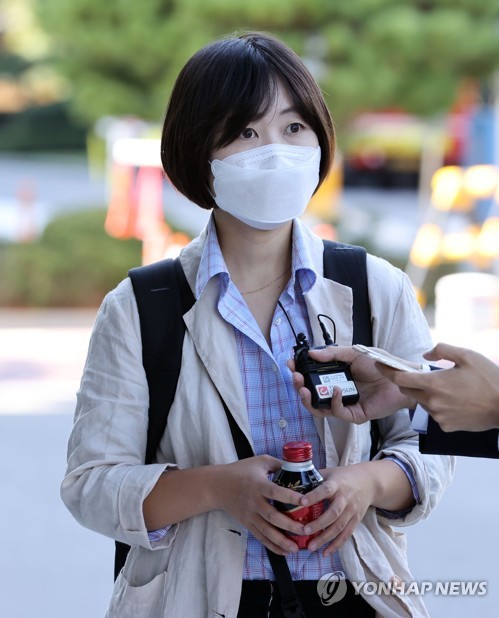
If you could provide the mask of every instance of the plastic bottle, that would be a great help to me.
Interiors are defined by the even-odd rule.
[[[323,479],[312,462],[312,447],[310,443],[305,441],[287,442],[283,447],[283,461],[281,469],[274,475],[273,482],[281,486],[306,494],[322,483]],[[298,506],[274,501],[274,506],[288,516],[304,525],[318,518],[324,511],[324,503],[320,502],[310,506]],[[311,539],[319,535],[320,531],[310,535],[297,535],[288,531],[283,532],[296,543],[299,549],[306,549]]]

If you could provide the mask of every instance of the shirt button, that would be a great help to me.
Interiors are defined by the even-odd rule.
[[[272,370],[275,374],[276,373],[278,372],[278,368],[277,364],[273,364],[272,366]]]
[[[288,424],[286,420],[287,419],[282,418],[280,420],[279,418],[278,425],[280,429],[282,429],[286,428]]]
[[[282,320],[282,317],[281,319],[280,317],[276,319],[275,324],[277,326],[279,326],[281,324]]]

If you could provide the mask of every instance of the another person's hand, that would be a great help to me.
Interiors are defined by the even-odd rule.
[[[455,363],[454,367],[426,373],[408,373],[392,369],[377,363],[377,370],[396,385],[404,395],[419,402],[424,408],[439,424],[443,431],[454,431],[458,430],[479,431],[499,427],[499,367],[493,362],[477,352],[467,349],[440,343],[425,355],[426,359],[435,361],[444,359]]]
[[[275,500],[285,503],[300,505],[303,499],[303,495],[296,491],[276,485],[268,477],[269,473],[279,471],[282,462],[278,459],[267,455],[260,455],[232,463],[225,466],[223,481],[216,488],[216,497],[215,508],[221,508],[230,514],[250,531],[258,539],[267,547],[276,553],[282,555],[298,551],[297,545],[282,533],[282,529],[303,535],[303,525],[294,521],[286,515],[278,511],[268,500]]]
[[[378,366],[372,359],[350,347],[335,346],[309,352],[311,358],[323,362],[333,360],[349,362],[352,375],[360,395],[359,400],[355,405],[343,406],[342,401],[341,388],[335,387],[330,408],[313,408],[311,404],[311,393],[304,385],[303,375],[295,371],[294,361],[289,361],[288,365],[293,372],[293,383],[298,392],[305,407],[316,417],[334,416],[342,420],[359,424],[375,419],[384,417],[394,413],[403,407],[410,407],[413,402],[380,373]]]

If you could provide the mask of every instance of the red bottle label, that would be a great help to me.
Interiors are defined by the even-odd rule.
[[[281,470],[276,473],[273,480],[276,484],[304,494],[308,493],[321,484],[323,480],[320,474],[312,464],[312,448],[309,442],[303,441],[285,443],[283,450],[284,461]],[[274,506],[281,512],[300,524],[305,525],[319,518],[325,509],[324,501],[308,506],[300,506],[274,501]],[[312,535],[297,535],[283,529],[283,533],[295,542],[299,549],[306,549],[311,540],[320,534],[320,530]]]
[[[289,509],[283,509],[281,504],[279,510],[295,521],[299,522],[300,524],[305,525],[317,519],[324,511],[324,503],[321,502],[316,504],[308,506],[301,506],[287,505]],[[296,543],[299,549],[306,549],[311,540],[320,534],[320,531],[310,535],[297,535],[288,531],[283,531],[285,535]]]

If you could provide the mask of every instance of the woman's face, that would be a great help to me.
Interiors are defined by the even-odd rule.
[[[212,153],[212,160],[217,159],[221,160],[228,156],[269,144],[284,144],[298,146],[317,147],[319,143],[316,133],[306,124],[295,108],[287,89],[280,83],[277,89],[277,96],[274,104],[263,117],[250,123],[233,142],[223,147],[214,149]]]

